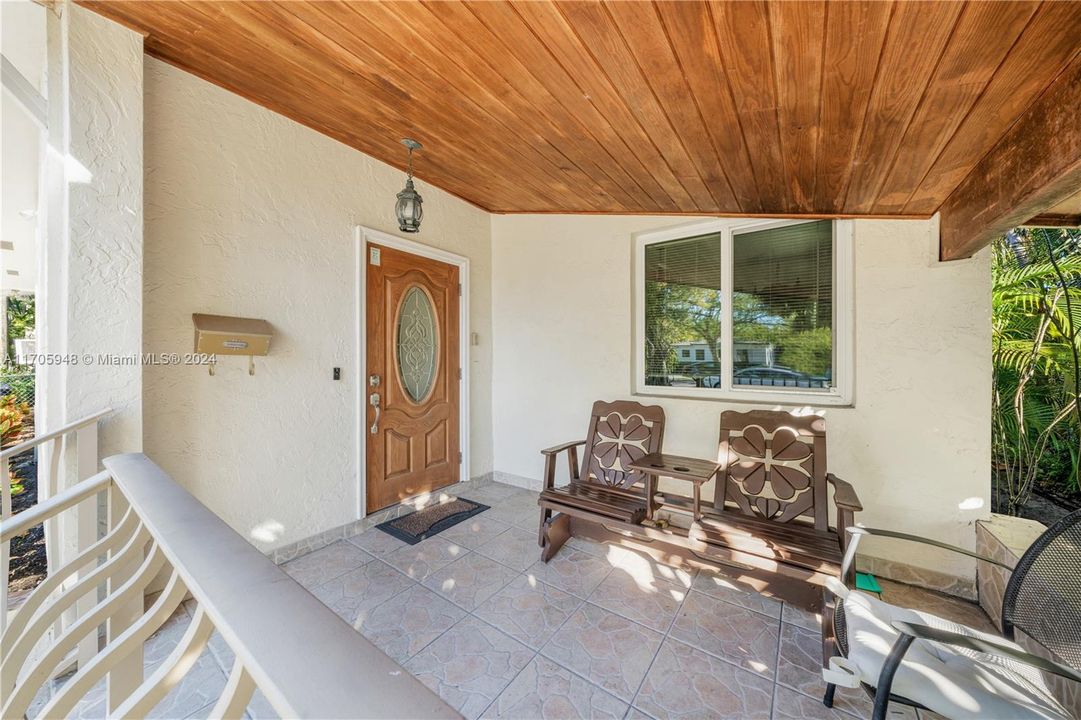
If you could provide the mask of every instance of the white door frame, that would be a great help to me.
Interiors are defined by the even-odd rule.
[[[458,483],[470,479],[469,428],[469,380],[470,376],[469,355],[469,292],[470,284],[469,261],[466,257],[428,246],[406,238],[358,225],[355,229],[356,298],[355,346],[356,358],[356,395],[355,400],[357,479],[358,494],[357,505],[357,518],[362,519],[367,515],[366,498],[367,481],[366,472],[366,446],[368,433],[367,412],[368,387],[367,382],[366,274],[367,262],[366,244],[370,242],[459,267],[461,290],[459,305],[459,365],[461,369],[459,384],[459,442],[462,459],[459,469]]]

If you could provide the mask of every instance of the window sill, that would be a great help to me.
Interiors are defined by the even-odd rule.
[[[728,390],[705,388],[649,386],[639,386],[634,392],[634,396],[675,398],[706,401],[733,402],[762,405],[767,404],[775,404],[797,406],[854,407],[852,398],[838,391],[795,391]]]

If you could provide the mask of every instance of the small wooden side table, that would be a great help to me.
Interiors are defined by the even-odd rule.
[[[656,493],[658,478],[664,476],[693,483],[693,513],[695,522],[701,520],[702,516],[700,504],[701,486],[713,478],[720,469],[720,464],[714,461],[659,453],[651,453],[630,464],[628,469],[643,473],[647,479],[647,499],[646,520],[653,520],[653,499]]]

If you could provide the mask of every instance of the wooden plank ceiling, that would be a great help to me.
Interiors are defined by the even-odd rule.
[[[413,136],[425,145],[416,160],[416,176],[492,212],[927,216],[935,212],[1029,107],[1078,55],[1081,44],[1080,2],[309,2],[85,1],[81,4],[146,34],[145,51],[400,168],[406,159],[399,138]]]

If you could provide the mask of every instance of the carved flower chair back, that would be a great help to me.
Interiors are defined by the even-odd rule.
[[[779,411],[753,411],[744,413],[727,411],[721,415],[719,459],[725,492],[716,496],[715,507],[785,524],[800,517],[811,517],[817,529],[826,529],[828,508],[826,498],[825,421],[819,416],[799,416]]]
[[[597,402],[593,405],[580,477],[585,481],[612,487],[628,489],[636,483],[644,480],[642,474],[628,470],[629,464],[648,454],[661,451],[665,418],[663,409],[658,406],[649,406],[627,401]]]

